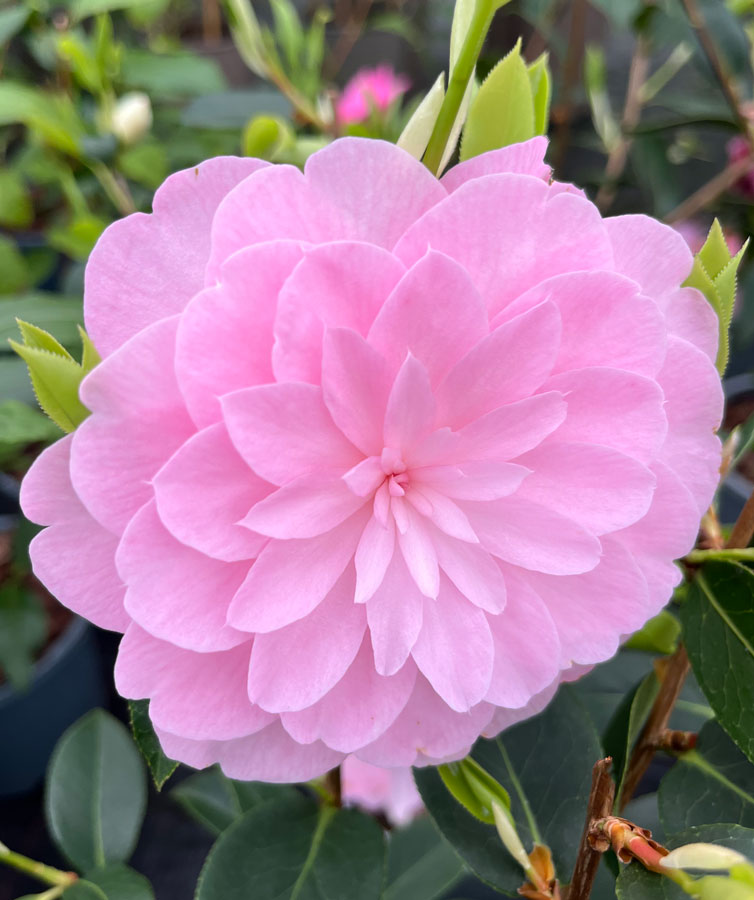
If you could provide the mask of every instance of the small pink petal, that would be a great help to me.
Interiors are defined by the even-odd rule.
[[[441,178],[442,185],[451,193],[470,180],[488,175],[512,173],[532,176],[548,183],[551,175],[551,168],[543,161],[547,148],[547,139],[539,136],[526,141],[484,153],[456,165]]]
[[[398,543],[408,570],[422,594],[428,597],[436,598],[439,588],[439,571],[435,547],[428,529],[421,517],[415,512],[407,507],[408,525],[404,533],[399,528]]]
[[[399,553],[394,555],[380,586],[366,602],[367,618],[373,648],[376,671],[380,674],[387,676],[395,674],[405,663],[414,645],[421,628],[423,609],[423,598]]]
[[[422,363],[409,353],[399,370],[388,399],[384,424],[384,442],[387,447],[398,449],[405,455],[410,452],[421,439],[425,437],[433,428],[436,411],[436,406],[430,385],[428,373]]]
[[[385,527],[372,515],[363,531],[355,555],[355,564],[357,577],[354,602],[363,603],[370,599],[381,584],[393,556],[395,544],[395,527],[393,518],[389,518]]]
[[[498,562],[484,549],[478,545],[452,539],[440,534],[435,534],[434,541],[438,556],[440,567],[454,585],[469,601],[483,610],[494,615],[499,613],[505,608],[507,592],[505,582]]]

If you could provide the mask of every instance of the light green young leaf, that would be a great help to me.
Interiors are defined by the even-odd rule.
[[[536,59],[528,68],[528,73],[532,91],[532,96],[534,107],[534,120],[535,134],[540,135],[546,134],[548,129],[551,97],[551,80],[548,62],[549,54],[545,52]]]
[[[53,335],[37,326],[31,324],[20,319],[15,319],[26,347],[37,349],[44,350],[49,352],[72,360],[73,358],[69,352],[65,349]]]
[[[470,106],[461,144],[461,160],[464,161],[485,152],[529,139],[535,135],[535,115],[532,88],[527,67],[521,55],[521,44],[520,39],[512,51],[497,64],[480,87]]]
[[[506,810],[510,810],[510,797],[507,791],[471,757],[467,757],[461,761],[438,766],[438,772],[449,792],[474,816],[487,824],[495,825],[494,804]]]
[[[226,0],[225,4],[229,20],[233,40],[239,53],[246,64],[253,72],[263,78],[267,75],[269,68],[266,49],[262,31],[250,0]]]
[[[305,39],[305,34],[295,8],[289,0],[269,0],[274,20],[276,41],[282,50],[288,64],[289,70],[293,72],[298,71],[303,58]]]
[[[274,160],[282,152],[293,147],[295,143],[295,136],[288,123],[283,117],[260,115],[251,119],[244,129],[242,139],[243,155],[268,160]]]
[[[668,655],[675,651],[680,636],[681,626],[677,618],[667,610],[663,610],[659,614],[648,621],[639,631],[634,633],[625,644],[626,648]]]
[[[102,360],[91,339],[82,327],[78,325],[78,330],[81,338],[83,350],[82,353],[81,366],[84,374],[87,374]]]
[[[64,432],[72,432],[90,414],[79,399],[78,391],[83,372],[81,366],[72,359],[37,347],[30,347],[10,340],[11,347],[26,362],[31,380],[39,405]]]
[[[445,76],[444,71],[438,77],[410,118],[397,141],[397,145],[409,153],[417,159],[421,159],[425,151],[444,98],[445,92],[444,84]]]

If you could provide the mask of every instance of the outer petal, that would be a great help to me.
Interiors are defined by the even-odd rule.
[[[393,675],[403,667],[417,639],[422,623],[424,599],[399,554],[395,554],[380,586],[375,593],[366,603],[367,617],[374,654],[376,671],[382,675]]]
[[[228,614],[228,621],[235,627],[248,632],[270,632],[286,626],[308,615],[330,592],[353,556],[366,519],[364,514],[346,521],[332,530],[313,538],[298,540],[272,540],[262,552],[251,568],[247,577],[233,598]]]
[[[433,386],[437,386],[453,365],[475,346],[489,331],[487,312],[483,301],[464,269],[447,255],[431,250],[408,271],[387,300],[376,318],[369,334],[369,341],[385,358],[393,371],[397,371],[410,351],[426,368]]]
[[[313,385],[289,382],[281,384],[269,384],[237,391],[222,398],[223,415],[232,441],[240,454],[259,476],[277,485],[282,485],[300,476],[326,469],[349,469],[361,461],[362,456],[335,426],[322,398],[322,389]]]
[[[170,643],[156,639],[135,625],[131,625],[121,642],[115,669],[116,688],[121,695],[133,699],[150,698],[149,715],[156,727],[196,740],[227,740],[255,733],[273,721],[274,717],[249,702],[246,690],[246,682],[251,646],[250,641],[226,652],[198,653],[178,648]]]
[[[273,488],[254,474],[237,454],[222,423],[218,423],[198,433],[181,446],[157,474],[153,481],[157,511],[165,527],[181,542],[213,558],[226,561],[246,560],[255,558],[268,540],[237,524],[249,508],[269,494]]]
[[[414,661],[435,690],[452,709],[458,712],[466,712],[484,698],[489,688],[494,659],[494,651],[492,637],[485,613],[467,601],[449,581],[443,580],[437,600],[425,599],[422,629],[411,653]]]
[[[306,617],[279,630],[255,636],[249,671],[248,691],[251,701],[272,712],[283,712],[303,709],[318,701],[340,681],[357,654],[366,630],[366,616],[363,606],[353,603],[354,580],[352,571],[348,571],[315,610]]]
[[[222,418],[218,397],[229,392],[274,380],[270,360],[273,344],[273,324],[276,314],[278,296],[286,279],[302,257],[302,250],[297,242],[280,240],[244,249],[226,262],[222,269],[220,283],[204,290],[194,298],[181,317],[176,344],[176,373],[183,396],[194,420],[202,427]]]
[[[459,428],[499,407],[527,397],[540,387],[550,373],[557,355],[560,338],[560,317],[554,304],[546,302],[498,328],[469,352],[449,373],[437,390],[438,421],[455,429]]]
[[[365,637],[359,652],[343,678],[320,700],[307,709],[292,713],[283,713],[281,717],[284,727],[293,738],[305,744],[320,739],[335,750],[351,752],[377,739],[392,723],[407,703],[416,679],[416,667],[409,661],[395,674],[389,677],[380,676],[375,669],[372,649],[368,637]]]
[[[67,436],[45,450],[36,460],[24,479],[21,489],[21,504],[25,515],[34,522],[50,525],[32,540],[29,550],[35,575],[63,604],[101,627],[123,632],[131,621],[123,606],[125,588],[116,570],[114,561],[118,540],[99,525],[82,506],[71,485],[69,471],[71,436]],[[82,545],[86,547],[86,565],[82,566],[80,553]]]
[[[710,303],[698,290],[687,287],[679,289],[669,296],[666,312],[666,323],[670,333],[694,345],[709,357],[715,363],[719,340],[719,322],[717,316]]]
[[[470,180],[488,175],[510,173],[528,175],[549,183],[552,169],[543,161],[548,145],[546,137],[539,136],[526,141],[481,154],[455,166],[441,178],[442,185],[451,193]]]
[[[452,257],[462,264],[485,299],[492,316],[538,281],[566,271],[613,267],[613,252],[602,220],[594,204],[576,195],[567,193],[554,195],[543,181],[526,175],[490,175],[469,181],[417,221],[396,247],[396,253],[408,266],[420,259],[430,246]]]
[[[85,280],[85,316],[87,330],[102,356],[109,355],[128,339],[155,321],[180,312],[203,284],[204,268],[210,249],[210,228],[216,208],[225,195],[247,176],[268,164],[254,158],[218,157],[170,176],[154,195],[152,215],[137,213],[114,223],[102,235],[89,258]]]
[[[81,386],[81,401],[94,413],[76,429],[71,446],[71,477],[75,490],[88,510],[105,527],[117,534],[121,534],[132,515],[153,496],[149,482],[163,464],[194,431],[176,384],[172,363],[177,322],[176,317],[156,323],[134,337],[87,376]]]
[[[322,340],[325,328],[337,327],[350,329],[365,337],[384,302],[405,272],[403,264],[388,251],[369,243],[338,241],[310,248],[281,290],[274,329],[275,341],[272,357],[273,368],[278,381],[294,380],[320,384],[322,356]]]
[[[225,625],[229,602],[248,570],[248,563],[226,563],[213,560],[177,542],[161,524],[153,500],[143,508],[129,524],[119,546],[116,559],[117,569],[128,587],[125,599],[126,610],[143,629],[154,636],[184,648],[201,652],[228,649],[248,640],[248,636]]]

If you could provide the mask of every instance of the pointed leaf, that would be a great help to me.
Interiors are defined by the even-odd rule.
[[[133,869],[123,864],[115,864],[106,868],[86,873],[86,879],[88,883],[94,885],[102,891],[108,900],[154,900],[154,892],[147,878]]]
[[[42,349],[22,345],[14,341],[10,341],[12,348],[27,364],[31,381],[40,407],[64,432],[72,432],[90,413],[80,401],[78,391],[84,373],[80,365],[73,360]]]
[[[172,775],[178,767],[178,762],[167,758],[162,749],[149,717],[149,700],[129,700],[128,705],[132,733],[137,746],[148,765],[155,786],[159,792],[166,782]]]
[[[496,803],[506,809],[510,810],[510,797],[507,791],[472,758],[468,757],[459,761],[439,766],[438,771],[446,787],[459,803],[475,817],[488,824],[495,825],[493,806]]]
[[[673,653],[677,647],[681,629],[678,619],[667,610],[663,610],[659,614],[648,621],[639,631],[634,633],[624,645],[627,649],[641,650],[647,652],[669,655]]]
[[[74,358],[71,355],[60,343],[55,337],[48,332],[36,326],[19,319],[15,319],[17,324],[25,345],[32,348],[44,350],[71,360]]]
[[[444,81],[446,75],[442,72],[416,109],[410,118],[397,141],[397,145],[409,153],[417,159],[421,159],[426,149],[445,95]]]
[[[551,80],[549,68],[549,54],[545,52],[527,68],[531,86],[534,109],[534,127],[536,135],[545,135],[548,129],[551,97]]]
[[[83,350],[82,351],[81,366],[84,374],[88,374],[95,366],[101,362],[101,358],[91,339],[82,327],[78,325],[78,330],[81,338]]]

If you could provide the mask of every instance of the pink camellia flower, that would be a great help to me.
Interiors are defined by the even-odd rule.
[[[362,761],[355,756],[348,756],[341,766],[342,796],[345,803],[357,805],[371,812],[384,814],[392,826],[403,826],[411,822],[424,808],[413,778],[411,769],[407,767],[392,769],[381,768]]]
[[[368,119],[374,110],[384,113],[388,110],[393,102],[407,91],[410,86],[408,79],[395,73],[390,66],[382,65],[372,69],[362,69],[349,81],[336,102],[336,119],[342,125],[364,122]]]
[[[386,142],[347,138],[311,156],[304,171],[248,159],[218,158],[170,177],[157,192],[152,215],[135,214],[107,228],[93,252],[86,272],[85,315],[88,330],[104,359],[80,387],[91,417],[40,456],[23,483],[22,505],[29,518],[48,527],[31,544],[35,572],[56,596],[99,626],[124,632],[116,668],[116,687],[128,698],[150,698],[150,714],[167,755],[200,768],[218,761],[231,778],[307,781],[350,755],[387,768],[462,758],[480,734],[491,735],[542,708],[561,680],[614,655],[621,639],[663,608],[681,575],[672,561],[689,551],[718,479],[722,390],[714,364],[718,322],[701,293],[680,286],[693,264],[686,242],[672,229],[641,215],[605,219],[577,189],[550,181],[543,137],[476,157],[437,179],[409,154]]]

